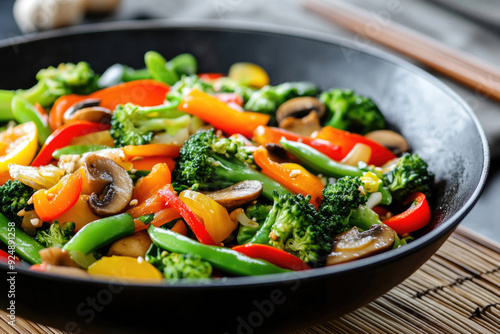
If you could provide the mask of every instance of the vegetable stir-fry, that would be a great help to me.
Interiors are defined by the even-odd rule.
[[[423,158],[411,152],[404,136],[387,129],[383,113],[371,99],[345,88],[333,88],[322,91],[314,83],[297,81],[271,85],[266,71],[254,63],[235,63],[226,74],[200,73],[194,55],[182,54],[168,60],[156,52],[145,53],[145,68],[136,69],[116,63],[101,75],[96,74],[87,63],[65,64],[41,70],[37,76],[38,83],[30,89],[13,91],[0,90],[0,247],[10,254],[5,261],[28,266],[33,270],[87,277],[118,276],[133,280],[148,280],[215,279],[231,276],[274,274],[340,264],[398,248],[413,240],[432,219],[428,199],[433,194],[434,177]]]

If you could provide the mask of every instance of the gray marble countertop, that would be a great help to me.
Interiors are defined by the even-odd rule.
[[[120,7],[112,16],[86,19],[86,23],[128,19],[168,18],[175,19],[194,19],[198,18],[220,20],[235,20],[243,22],[261,22],[306,29],[331,34],[353,40],[354,35],[311,13],[304,10],[299,0],[276,0],[272,1],[256,0],[251,1],[235,0],[212,0],[208,1],[192,0],[177,1],[159,0],[122,0]],[[351,2],[371,11],[375,15],[384,15],[385,18],[421,32],[453,47],[464,50],[478,57],[500,66],[500,28],[491,24],[477,16],[464,15],[458,11],[439,5],[440,1],[389,0],[385,1],[367,0],[351,0]],[[496,102],[478,95],[465,87],[433,73],[445,82],[468,102],[476,113],[487,135],[492,155],[492,161],[488,181],[484,191],[476,206],[464,220],[462,224],[500,243],[500,105]],[[0,39],[12,38],[21,34],[12,16],[12,7],[14,0],[0,1]],[[367,41],[369,45],[394,54],[391,50],[384,49],[373,42]],[[491,5],[490,0],[479,0],[476,5],[480,6],[481,1],[487,1]]]

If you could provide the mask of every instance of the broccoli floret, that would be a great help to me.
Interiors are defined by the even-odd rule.
[[[4,185],[0,186],[0,209],[1,213],[5,215],[9,220],[15,222],[19,226],[21,225],[23,218],[17,215],[19,211],[24,210],[28,211],[34,209],[32,204],[28,205],[28,202],[34,192],[34,189],[28,186],[17,180],[8,180]]]
[[[150,263],[163,273],[165,277],[170,280],[175,280],[183,278],[193,279],[200,278],[207,278],[211,277],[212,267],[210,263],[204,260],[199,256],[195,254],[190,254],[170,253],[154,244],[152,244],[145,256],[145,260]]]
[[[57,221],[52,224],[48,230],[41,230],[37,232],[35,239],[39,242],[46,247],[54,247],[61,248],[74,236],[75,224],[74,222],[67,222],[60,225]]]
[[[244,104],[244,109],[250,111],[268,114],[274,117],[277,109],[284,102],[292,98],[302,96],[314,96],[318,94],[319,90],[317,86],[309,82],[286,82],[275,86],[266,86],[254,92],[250,95],[248,101]]]
[[[51,66],[38,72],[36,76],[38,83],[28,90],[18,92],[24,98],[33,104],[38,103],[45,107],[52,105],[58,97],[73,93],[83,95],[89,94],[99,88],[97,84],[98,77],[91,68],[89,64],[85,62],[80,62],[76,64],[68,63],[63,63],[56,67]]]
[[[256,204],[250,205],[245,211],[246,214],[249,218],[254,220],[259,223],[264,222],[267,217],[273,206],[272,205],[268,205],[257,203]]]
[[[330,220],[333,228],[333,234],[342,233],[355,226],[365,230],[374,224],[380,223],[379,216],[365,205],[369,197],[365,193],[363,188],[364,184],[360,177],[345,177],[337,180],[334,184],[330,184],[325,187],[323,191],[323,198],[318,210],[321,217],[325,220]]]
[[[174,178],[176,181],[175,188],[182,188],[182,185],[189,186],[193,189],[220,189],[245,180],[255,180],[260,181],[263,185],[263,195],[271,199],[274,188],[280,193],[287,193],[288,190],[267,176],[249,167],[245,163],[238,159],[239,153],[246,155],[243,151],[247,149],[241,146],[235,145],[233,141],[218,138],[213,130],[200,131],[191,136],[189,140],[185,142],[180,151],[180,155],[174,173]],[[229,144],[228,148],[223,145]],[[223,148],[224,154],[220,153]],[[223,144],[219,143],[221,139]]]
[[[412,192],[423,192],[427,197],[431,196],[434,180],[434,174],[429,171],[427,163],[420,157],[416,154],[405,153],[398,159],[395,162],[384,175],[384,180],[396,203],[402,203]]]
[[[117,106],[112,116],[110,133],[113,138],[116,147],[122,147],[128,145],[142,145],[147,144],[152,140],[155,133],[163,132],[173,136],[181,129],[186,128],[190,125],[191,117],[167,105],[163,105],[156,107],[142,107],[129,103]]]
[[[385,118],[375,103],[369,98],[355,94],[352,90],[334,89],[324,92],[320,96],[320,101],[325,104],[331,116],[323,125],[364,134],[368,132],[386,128],[386,123]]]
[[[199,90],[208,94],[213,94],[214,90],[211,84],[202,80],[196,75],[189,76],[184,76],[171,87],[165,99],[171,104],[177,106],[185,96],[186,96],[194,89]]]
[[[325,263],[327,255],[331,252],[333,239],[331,220],[324,220],[318,213],[313,205],[309,203],[311,197],[309,195],[305,197],[301,194],[295,195],[287,194],[281,195],[275,194],[273,207],[266,219],[257,233],[249,242],[255,243],[268,244],[272,246],[286,251],[300,258],[305,262],[314,267],[323,266]]]
[[[162,259],[163,269],[163,273],[166,279],[171,280],[176,280],[184,278],[191,279],[197,279],[210,278],[212,273],[212,265],[208,262],[203,260],[199,255],[193,254],[170,253]]]

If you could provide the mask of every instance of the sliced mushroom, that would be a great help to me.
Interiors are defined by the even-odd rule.
[[[108,252],[107,256],[113,256],[111,255],[134,257],[132,258],[145,257],[146,253],[151,246],[152,242],[147,231],[143,230],[128,236],[127,236],[114,242],[111,246]]]
[[[104,124],[109,124],[111,120],[112,112],[108,109],[103,107],[96,106],[92,107],[88,107],[80,109],[76,111],[72,114],[71,118],[65,121],[65,123],[69,123],[74,121],[81,120],[103,123]]]
[[[327,265],[333,265],[347,262],[366,257],[391,249],[395,241],[395,232],[390,228],[383,224],[376,224],[369,229],[360,233],[357,227],[338,235],[334,239],[334,244],[332,252],[327,259]]]
[[[284,103],[280,105],[276,112],[276,119],[278,123],[279,123],[286,118],[290,117],[297,118],[301,118],[305,116],[310,114],[311,111],[314,111],[320,119],[324,114],[326,109],[323,103],[318,99],[314,97],[298,97],[289,100]]]
[[[45,248],[39,251],[39,253],[43,263],[45,263],[49,265],[69,267],[79,267],[71,258],[69,253],[64,250],[60,248],[54,247],[48,247],[50,248]]]
[[[101,217],[117,214],[127,207],[132,198],[133,190],[133,182],[126,170],[111,159],[94,154],[90,154],[85,157],[84,168],[86,174],[86,178],[91,194],[88,200],[88,204],[93,213]]]
[[[205,195],[211,198],[221,205],[227,208],[232,208],[237,207],[252,201],[258,198],[262,192],[263,188],[261,182],[254,180],[247,180],[238,183],[226,188],[216,191],[208,192],[204,192]]]
[[[78,102],[73,105],[67,109],[63,116],[65,124],[66,123],[70,121],[73,116],[77,111],[81,109],[95,107],[99,106],[100,102],[100,99],[96,99],[90,98]]]
[[[279,122],[279,127],[284,129],[298,134],[304,136],[310,136],[313,132],[321,130],[321,126],[320,121],[318,115],[315,111],[311,111],[308,115],[302,118],[288,117]]]
[[[391,130],[377,130],[368,133],[364,136],[386,147],[392,151],[396,155],[409,151],[409,146],[406,140],[403,136],[396,132]]]

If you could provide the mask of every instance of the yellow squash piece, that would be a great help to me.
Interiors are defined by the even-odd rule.
[[[34,157],[38,148],[37,137],[37,129],[34,122],[30,122],[21,124],[6,130],[0,133],[0,172],[4,172],[8,171],[8,165],[12,163],[26,166],[30,164]]]
[[[122,277],[123,278],[137,280],[162,280],[163,276],[161,272],[152,265],[141,258],[138,259],[124,256],[112,256],[110,257],[104,257],[92,264],[88,269],[88,273],[91,275],[101,275]]]
[[[261,88],[269,84],[269,77],[266,71],[261,67],[255,64],[251,63],[240,62],[232,65],[229,70],[228,77],[234,80],[256,88]]]

